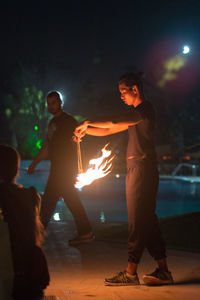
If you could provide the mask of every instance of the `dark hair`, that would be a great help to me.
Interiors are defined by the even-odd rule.
[[[52,91],[47,94],[47,98],[51,97],[55,97],[62,102],[62,100],[60,94],[56,91]]]
[[[140,93],[141,94],[143,95],[143,83],[142,79],[143,75],[143,72],[139,72],[137,73],[127,73],[121,76],[119,80],[119,84],[120,84],[124,83],[126,86],[131,88],[131,87],[135,85],[137,86]]]
[[[19,168],[20,161],[20,157],[19,153],[15,149],[10,146],[6,145],[0,145],[0,178],[7,182],[13,182],[16,177],[17,177]]]

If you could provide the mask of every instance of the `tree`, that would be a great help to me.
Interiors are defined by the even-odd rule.
[[[46,107],[46,102],[44,98],[44,93],[40,90],[34,86],[22,88],[22,91],[18,94],[9,94],[5,95],[4,102],[6,103],[6,107],[5,112],[7,117],[10,130],[12,134],[12,144],[17,147],[20,153],[23,158],[27,158],[34,157],[37,153],[41,147],[42,142],[46,135],[46,130],[49,119],[49,116]]]

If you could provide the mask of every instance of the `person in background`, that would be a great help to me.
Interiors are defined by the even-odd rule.
[[[116,118],[105,121],[86,121],[81,125],[77,127],[74,133],[78,138],[82,138],[86,134],[97,136],[103,136],[117,133],[123,131],[128,130],[129,134],[129,138],[126,157],[127,163],[126,188],[126,195],[129,226],[128,251],[128,264],[126,270],[118,273],[115,276],[105,279],[105,285],[137,285],[140,283],[137,273],[137,269],[144,249],[147,248],[152,257],[157,261],[158,267],[154,272],[143,276],[143,280],[146,284],[151,285],[172,284],[173,280],[171,273],[168,269],[164,242],[159,227],[158,219],[155,212],[156,206],[156,196],[158,188],[159,177],[157,167],[157,163],[154,138],[155,128],[155,114],[154,109],[151,103],[145,99],[143,91],[143,84],[140,73],[129,73],[122,76],[119,81],[119,89],[123,102],[129,106],[130,110]]]
[[[26,188],[16,183],[19,171],[20,161],[19,153],[12,147],[5,145],[0,145],[0,207],[2,211],[4,221],[8,223],[11,246],[14,274],[13,290],[12,294],[14,299],[35,299],[35,297],[43,296],[43,291],[49,284],[50,278],[46,259],[41,247],[42,247],[43,235],[44,230],[40,220],[39,212],[40,208],[40,197],[34,187]]]
[[[92,241],[94,237],[93,236],[92,229],[83,206],[80,201],[78,194],[74,186],[77,173],[77,161],[75,145],[73,141],[73,132],[78,123],[72,116],[63,111],[62,106],[62,102],[59,92],[53,91],[47,95],[47,102],[48,112],[53,115],[48,127],[47,142],[43,147],[39,153],[34,159],[28,169],[29,174],[33,173],[37,164],[42,160],[49,159],[51,163],[49,178],[44,192],[44,196],[42,200],[41,213],[41,219],[45,229],[46,228],[55,209],[58,201],[61,196],[64,200],[71,213],[74,218],[78,233],[78,236],[68,242],[71,245],[75,245]]]

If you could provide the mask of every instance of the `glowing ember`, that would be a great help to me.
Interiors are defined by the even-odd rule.
[[[91,159],[89,162],[89,165],[93,165],[84,173],[81,173],[77,175],[77,180],[75,184],[76,189],[77,188],[81,188],[86,185],[90,185],[94,180],[104,177],[111,172],[112,162],[113,158],[114,160],[115,155],[114,155],[108,159],[108,158],[111,154],[111,152],[110,150],[106,150],[107,144],[101,151],[102,151],[102,153],[101,157],[95,159]]]

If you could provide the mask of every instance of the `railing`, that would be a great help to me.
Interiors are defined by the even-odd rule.
[[[189,167],[187,168],[192,169],[192,173],[191,176],[197,176],[197,172],[198,166],[193,164],[185,163],[180,163],[174,170],[171,175],[173,176],[177,175],[178,171],[183,167]]]
[[[160,178],[163,179],[174,179],[178,180],[187,181],[191,183],[199,183],[200,181],[200,176],[197,176],[197,172],[199,168],[199,166],[194,164],[185,163],[181,163],[177,166],[176,166],[172,173],[169,175],[160,175]],[[188,174],[180,174],[180,169],[184,167],[185,167],[191,170],[191,175],[187,173]]]

